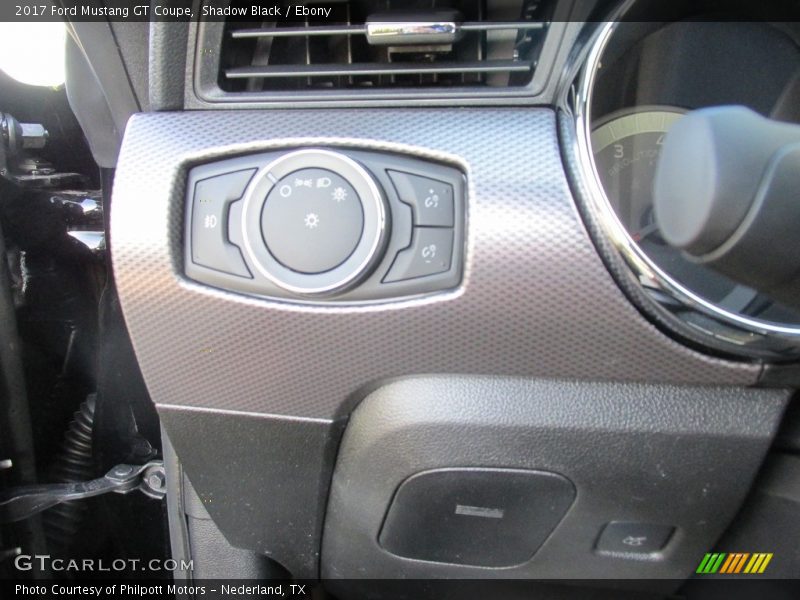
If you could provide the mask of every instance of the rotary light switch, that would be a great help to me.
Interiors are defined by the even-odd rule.
[[[325,150],[301,150],[279,158],[259,173],[244,200],[242,219],[244,250],[260,272],[278,286],[295,293],[312,294],[339,291],[351,286],[369,271],[381,254],[387,217],[383,193],[369,172],[353,159],[341,154]]]
[[[263,237],[270,252],[282,265],[300,273],[323,273],[341,265],[353,252],[362,236],[364,220],[361,200],[353,187],[346,179],[330,170],[314,168],[307,168],[293,172],[277,181],[267,196],[261,216]]]

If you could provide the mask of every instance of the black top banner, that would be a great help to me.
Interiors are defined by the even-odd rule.
[[[317,25],[338,23],[335,7],[342,4],[334,0],[88,0],[3,0],[0,4],[0,22],[70,21],[75,22],[111,21],[122,22],[166,21],[171,22],[236,20],[273,22],[278,26],[283,22],[312,22]],[[618,10],[625,0],[551,0],[560,8],[568,4],[567,10],[552,10],[553,20],[599,21],[608,20],[615,14],[618,20],[635,21],[670,21],[675,20],[800,22],[800,0],[640,0],[631,3],[631,10],[620,16]],[[377,11],[384,4],[367,0],[351,0],[362,12],[374,6]],[[395,4],[412,10],[430,7],[430,3],[408,0],[407,4]],[[454,0],[453,6],[460,4]]]

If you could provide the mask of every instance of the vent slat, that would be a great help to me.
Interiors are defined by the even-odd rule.
[[[268,28],[245,29],[235,30],[230,33],[233,39],[247,39],[267,37],[299,37],[314,36],[366,34],[366,27],[358,25],[350,25],[348,26],[323,26]]]
[[[528,73],[532,67],[530,63],[512,60],[491,60],[478,62],[440,62],[428,64],[420,63],[388,63],[383,65],[366,63],[345,65],[276,65],[268,67],[251,66],[226,69],[225,76],[229,79],[304,77],[361,76],[438,74],[483,73]]]
[[[252,28],[235,30],[231,31],[231,37],[235,39],[248,39],[266,37],[295,37],[341,35],[364,35],[368,32],[366,26],[356,25],[347,25],[345,26],[328,26]],[[467,22],[460,24],[459,30],[463,32],[482,32],[504,30],[536,30],[545,28],[547,23],[541,22],[520,21],[518,22]]]
[[[466,22],[461,24],[460,30],[466,32],[478,32],[502,30],[536,30],[543,29],[548,25],[543,22],[521,21],[519,22]]]

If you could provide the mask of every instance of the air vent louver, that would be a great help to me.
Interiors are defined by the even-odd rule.
[[[554,0],[429,0],[403,2],[388,0],[325,0],[305,3],[311,14],[329,11],[327,17],[294,17],[257,22],[229,18],[224,24],[217,83],[223,93],[241,93],[409,88],[469,87],[502,88],[527,85],[531,81],[545,36]]]

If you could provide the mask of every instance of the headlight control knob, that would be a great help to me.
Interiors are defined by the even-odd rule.
[[[271,254],[284,266],[301,273],[322,273],[340,266],[353,252],[362,236],[364,220],[361,200],[351,184],[343,177],[332,171],[318,168],[304,168],[289,174],[277,181],[267,195],[261,215],[261,226],[264,239]]]
[[[332,151],[311,149],[298,151],[280,157],[259,172],[244,199],[242,222],[244,249],[257,269],[278,286],[298,294],[317,294],[343,290],[355,283],[366,274],[380,256],[387,226],[387,212],[382,190],[369,172],[353,159]]]

